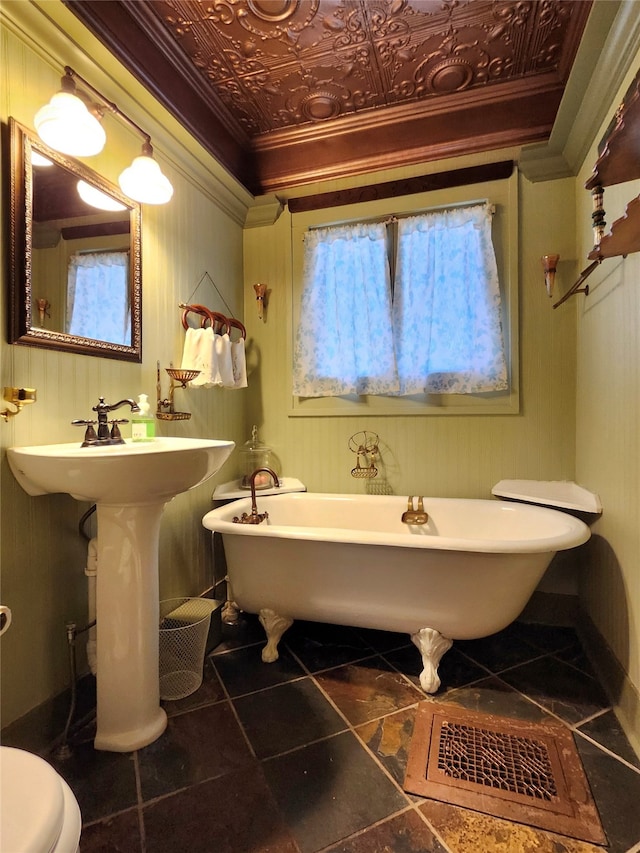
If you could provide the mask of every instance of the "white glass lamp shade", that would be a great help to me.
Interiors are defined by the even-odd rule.
[[[104,147],[106,140],[106,134],[98,119],[91,114],[80,98],[68,92],[61,91],[55,94],[49,103],[40,109],[34,119],[35,128],[42,140],[54,150],[72,156],[91,156],[100,152]]]
[[[144,154],[135,158],[130,166],[122,172],[119,178],[119,183],[123,192],[130,198],[141,203],[156,204],[163,204],[168,202],[173,194],[173,188],[170,182],[162,173],[158,164],[153,157]]]
[[[97,209],[109,211],[125,211],[127,207],[112,197],[93,186],[80,179],[77,184],[77,191],[82,200],[87,204]]]

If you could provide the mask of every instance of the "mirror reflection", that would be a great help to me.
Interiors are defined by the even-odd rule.
[[[138,206],[111,184],[84,165],[51,150],[27,129],[10,119],[11,146],[12,232],[12,342],[63,349],[95,355],[141,361],[140,212]]]

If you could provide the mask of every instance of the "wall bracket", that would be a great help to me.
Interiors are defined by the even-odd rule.
[[[589,285],[581,286],[594,270],[599,266],[603,259],[602,257],[599,257],[584,270],[580,274],[579,278],[575,283],[553,306],[554,309],[558,307],[566,301],[572,296],[579,293],[589,294]]]

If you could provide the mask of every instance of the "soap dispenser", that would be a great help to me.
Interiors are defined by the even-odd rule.
[[[139,411],[132,416],[132,427],[131,436],[133,442],[152,441],[155,437],[155,421],[150,412],[150,405],[148,401],[148,395],[144,394],[140,394],[138,400]]]

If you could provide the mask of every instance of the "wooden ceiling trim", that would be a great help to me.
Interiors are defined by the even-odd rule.
[[[562,93],[556,92],[553,98],[520,97],[511,102],[507,111],[502,102],[487,103],[446,114],[408,117],[406,122],[386,125],[373,135],[366,126],[359,127],[352,124],[346,133],[339,125],[328,138],[308,139],[301,133],[296,134],[296,141],[281,136],[281,146],[274,146],[272,138],[263,146],[256,144],[255,155],[262,193],[266,194],[320,181],[351,177],[386,168],[395,168],[497,149],[510,148],[547,140]]]
[[[493,163],[459,169],[405,179],[385,182],[359,187],[289,199],[287,203],[291,213],[297,213],[395,197],[505,179],[510,178],[515,164],[510,160]]]

